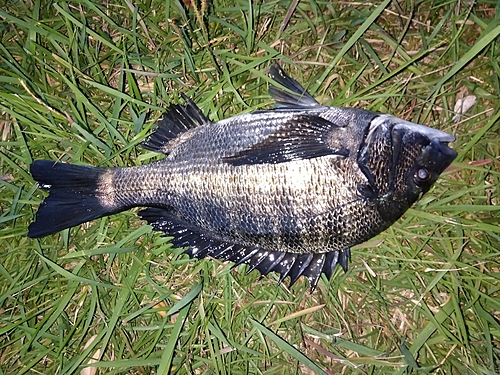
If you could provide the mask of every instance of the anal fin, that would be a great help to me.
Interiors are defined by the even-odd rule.
[[[177,145],[182,142],[186,141],[189,137],[184,135],[184,139],[182,135],[192,128],[212,123],[203,113],[196,104],[183,94],[180,94],[187,104],[184,106],[177,104],[170,105],[167,111],[157,124],[157,128],[142,145],[146,149],[164,154],[168,154],[172,148],[172,142]],[[177,142],[173,142],[175,138]]]

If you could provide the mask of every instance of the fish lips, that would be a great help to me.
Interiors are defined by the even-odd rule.
[[[422,156],[426,163],[429,168],[438,174],[442,173],[453,161],[458,155],[456,151],[447,146],[447,142],[444,142],[439,139],[432,139],[429,145],[424,148],[422,152]]]
[[[448,146],[448,142],[451,142],[455,140],[454,136],[436,129],[429,128],[422,125],[404,122],[404,123],[395,125],[391,130],[393,152],[392,157],[393,168],[390,173],[389,180],[392,184],[391,191],[401,190],[400,192],[411,205],[414,202],[427,192],[440,175],[453,161],[457,156],[457,152]],[[401,164],[407,167],[406,177],[400,180],[394,167]],[[415,151],[408,153],[402,150],[409,148],[413,148],[420,149],[416,158],[412,161],[410,155]],[[396,188],[396,180],[400,181],[400,185],[406,184],[406,188]],[[419,179],[418,174],[423,171],[425,179]],[[406,154],[405,158],[401,160],[402,154]]]
[[[434,173],[440,174],[456,157],[457,153],[446,144],[455,140],[454,136],[445,132],[422,125],[413,123],[390,116],[392,118],[387,122],[392,123],[390,129],[390,135],[392,143],[392,164],[393,168],[392,172],[395,173],[394,167],[398,164],[404,148],[417,144],[424,145],[421,152],[420,163],[423,163]]]

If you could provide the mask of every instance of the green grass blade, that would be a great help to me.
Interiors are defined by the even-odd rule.
[[[315,363],[312,361],[300,351],[276,334],[262,324],[255,320],[251,320],[252,325],[259,331],[264,335],[270,339],[282,350],[301,363],[302,363],[312,370],[317,374],[327,375],[327,373]]]

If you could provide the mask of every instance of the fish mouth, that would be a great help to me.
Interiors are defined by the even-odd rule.
[[[455,141],[455,137],[448,133],[422,125],[410,122],[396,117],[391,115],[383,114],[373,119],[370,125],[369,133],[374,132],[377,128],[381,126],[387,129],[392,129],[392,131],[403,130],[407,130],[413,132],[419,133],[425,136],[430,140],[436,140],[443,144],[446,144]]]
[[[393,163],[396,163],[399,158],[403,144],[400,134],[406,132],[414,135],[410,139],[416,139],[415,136],[417,134],[424,136],[429,140],[429,144],[422,148],[422,156],[428,159],[434,171],[440,174],[457,156],[457,152],[449,147],[448,143],[455,141],[455,137],[448,133],[422,125],[399,119],[393,117],[392,122],[393,126],[391,131],[393,143]]]

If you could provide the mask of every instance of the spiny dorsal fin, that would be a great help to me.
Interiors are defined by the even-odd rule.
[[[167,236],[173,236],[172,243],[178,247],[189,247],[185,252],[192,258],[202,259],[209,256],[215,258],[234,262],[235,266],[246,263],[249,267],[248,271],[257,270],[264,276],[271,272],[277,272],[280,276],[280,283],[287,277],[290,276],[290,287],[302,276],[309,278],[311,293],[315,288],[323,272],[329,280],[332,276],[334,270],[338,264],[346,271],[350,257],[350,249],[325,253],[296,253],[275,251],[262,249],[256,246],[248,246],[222,241],[204,233],[203,230],[178,218],[166,208],[148,208],[138,213],[142,219],[147,221],[155,230],[162,231]]]
[[[142,145],[146,149],[157,152],[167,154],[171,151],[172,147],[171,142],[190,129],[203,125],[211,123],[209,119],[205,116],[195,103],[183,94],[180,94],[187,104],[185,106],[174,104],[169,107],[163,118],[158,121],[158,126],[156,130]],[[191,138],[186,136],[186,139],[179,139],[181,142]],[[178,141],[174,143],[178,146]]]
[[[279,84],[287,88],[289,90],[285,90],[274,86],[269,86],[269,94],[276,102],[275,106],[280,109],[299,109],[315,107],[321,107],[321,104],[314,99],[299,83],[292,78],[288,76],[278,63],[270,67],[269,73],[270,77]]]

